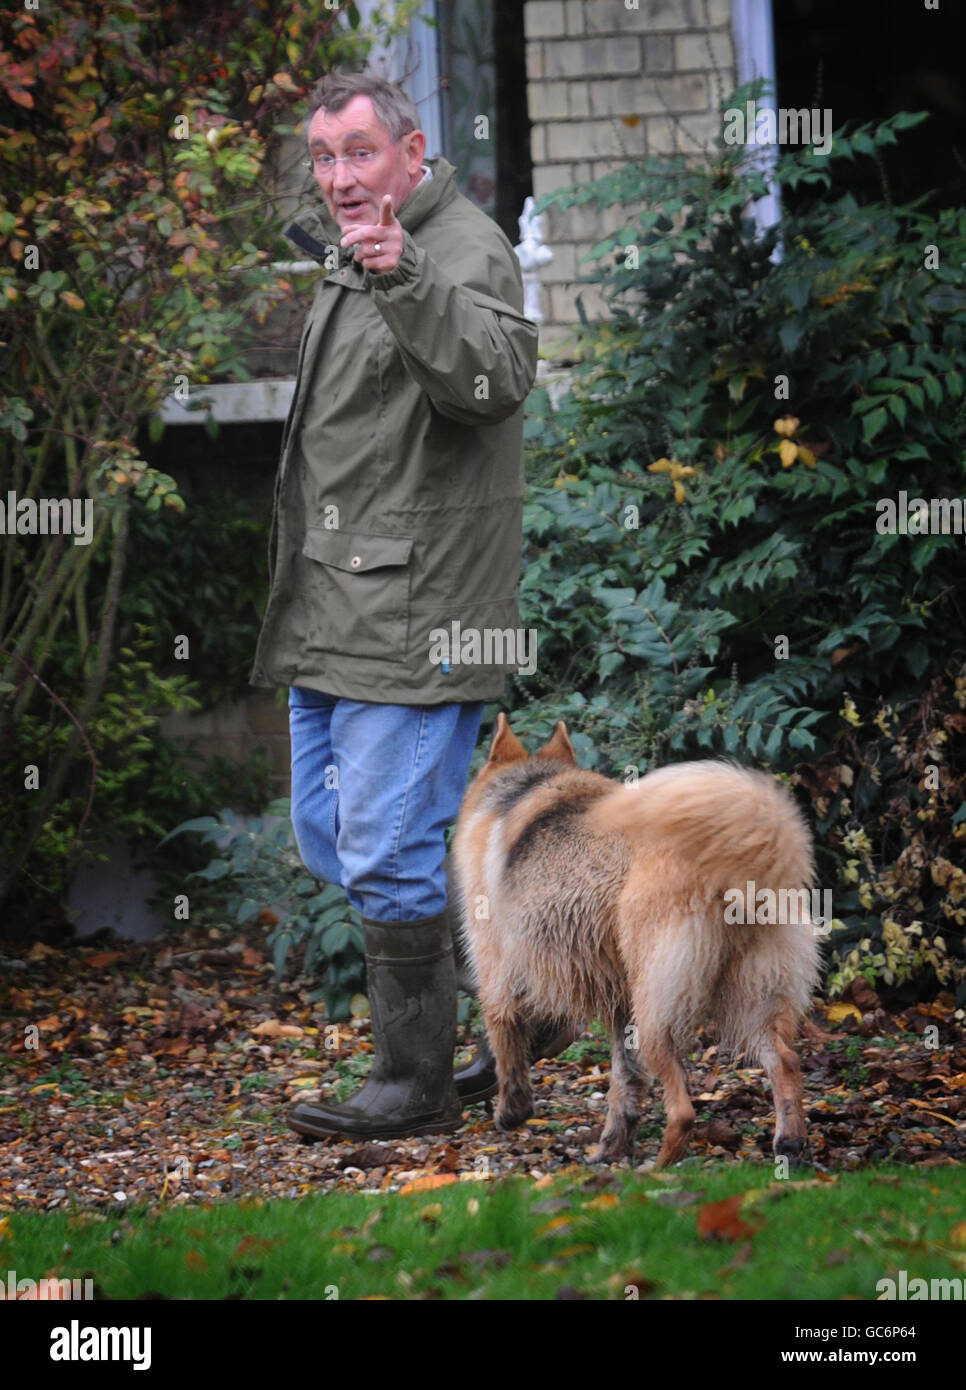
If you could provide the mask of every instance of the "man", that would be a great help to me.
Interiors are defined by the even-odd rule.
[[[439,630],[516,629],[522,540],[522,408],[535,376],[538,330],[522,313],[522,277],[515,253],[501,229],[457,191],[454,168],[441,156],[428,160],[414,107],[400,88],[364,73],[325,76],[312,96],[307,129],[308,151],[323,205],[300,215],[287,235],[331,268],[321,281],[302,337],[295,395],[283,437],[270,548],[271,590],[251,678],[253,685],[289,685],[293,822],[300,851],[310,872],[342,886],[362,916],[375,1055],[369,1079],[349,1102],[297,1105],[287,1122],[302,1134],[389,1137],[447,1131],[460,1124],[461,1106],[452,1071],[456,1026],[456,987],[445,869],[445,830],[459,809],[485,701],[502,695],[509,665],[468,664],[439,657]],[[490,1074],[470,1077],[463,1101],[492,1092]]]

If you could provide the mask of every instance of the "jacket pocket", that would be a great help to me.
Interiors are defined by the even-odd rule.
[[[350,656],[373,657],[397,661],[405,659],[408,640],[413,538],[308,527],[302,550],[306,644],[310,651],[343,653]]]
[[[416,609],[411,624],[411,640],[414,657],[420,657],[445,675],[460,667],[477,667],[484,673],[521,672],[532,675],[536,669],[538,633],[536,629],[524,629],[521,625],[518,598],[515,592],[498,599],[456,602]]]

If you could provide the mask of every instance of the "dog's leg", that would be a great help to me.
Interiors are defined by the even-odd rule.
[[[655,1169],[661,1169],[679,1160],[687,1149],[688,1137],[695,1120],[695,1112],[688,1095],[686,1076],[682,1063],[676,1053],[669,1032],[661,1036],[642,1039],[641,1055],[648,1069],[662,1084],[666,1116],[666,1123],[661,1146],[655,1165]]]
[[[606,1122],[601,1137],[601,1158],[607,1161],[615,1161],[625,1156],[629,1159],[633,1157],[636,1129],[639,1120],[644,1079],[640,1063],[636,1028],[629,1025],[628,1016],[623,1012],[616,1014],[611,1027],[612,1050],[611,1055],[611,1071]]]
[[[505,1004],[498,1013],[484,1013],[488,1038],[495,1061],[499,1090],[494,1117],[497,1128],[507,1130],[518,1127],[534,1114],[534,1103],[530,1077],[529,1039],[530,1033],[528,1018],[524,1012],[510,1012]]]
[[[799,1059],[792,1045],[797,1032],[796,1020],[787,1004],[782,1004],[776,1010],[764,1034],[760,1056],[772,1087],[776,1116],[774,1151],[777,1156],[790,1158],[793,1162],[801,1157],[806,1143],[806,1131],[803,1101],[803,1089]]]

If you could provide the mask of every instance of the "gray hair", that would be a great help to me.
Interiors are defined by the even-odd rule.
[[[365,72],[345,73],[334,71],[324,75],[312,90],[306,121],[306,130],[316,112],[320,109],[335,113],[343,109],[354,97],[362,95],[370,98],[376,116],[394,142],[413,130],[419,130],[419,120],[414,104],[401,87],[382,78]]]

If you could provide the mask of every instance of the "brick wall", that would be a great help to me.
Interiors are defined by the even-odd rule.
[[[221,756],[240,763],[261,746],[268,754],[273,796],[289,796],[291,761],[287,706],[278,706],[275,691],[258,689],[248,693],[232,704],[224,702],[213,709],[199,713],[172,713],[160,719],[160,734],[183,746],[185,761],[194,762],[189,748],[202,757]]]
[[[730,0],[640,0],[637,9],[624,0],[524,0],[534,191],[537,198],[558,188],[589,182],[626,160],[652,153],[696,152],[708,144],[716,131],[719,101],[731,91],[734,67]],[[591,267],[576,263],[602,236],[622,225],[628,215],[619,208],[598,210],[588,205],[567,210],[551,209],[544,215],[546,238],[555,259],[542,270],[544,322],[541,333],[542,351],[548,358],[567,356],[567,325],[578,321],[575,279]],[[605,311],[593,288],[582,290],[585,309],[591,318]]]

